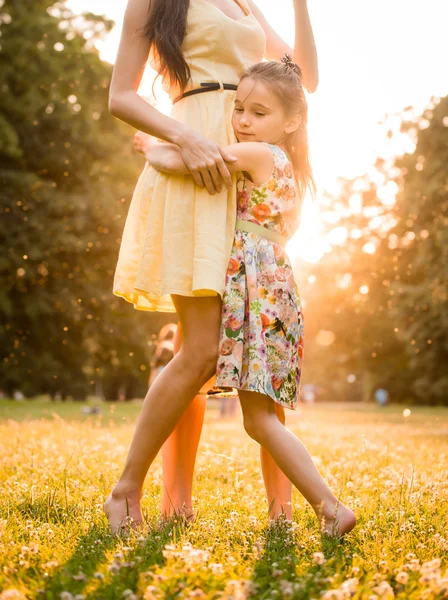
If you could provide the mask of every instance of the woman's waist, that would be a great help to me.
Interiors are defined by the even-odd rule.
[[[258,220],[246,217],[245,219],[243,215],[237,215],[236,223],[235,227],[236,231],[252,234],[282,246],[285,247],[290,238],[287,234],[281,227],[279,224],[270,222],[262,222]]]
[[[171,109],[170,116],[177,121],[188,126],[202,135],[211,139],[217,143],[227,145],[237,142],[236,141],[231,122],[234,105],[235,92],[231,90],[226,90],[222,91],[211,91],[186,97],[174,104]]]
[[[180,103],[189,103],[193,99],[209,102],[221,102],[225,96],[230,96],[233,102],[236,94],[236,90],[239,80],[234,78],[226,78],[218,79],[210,77],[208,78],[205,77],[200,79],[190,81],[182,91],[177,87],[171,87],[167,92],[173,105]]]

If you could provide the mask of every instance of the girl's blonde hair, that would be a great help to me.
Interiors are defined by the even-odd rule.
[[[294,69],[292,65],[273,61],[255,64],[247,70],[241,79],[249,78],[255,81],[260,81],[269,89],[276,94],[284,106],[285,112],[288,116],[300,116],[300,125],[296,131],[288,135],[286,142],[286,148],[292,164],[297,184],[302,198],[308,189],[314,196],[316,188],[309,159],[309,149],[307,132],[308,112],[308,107],[300,77],[298,73],[299,68]]]

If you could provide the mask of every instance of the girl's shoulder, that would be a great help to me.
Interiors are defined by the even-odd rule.
[[[266,143],[268,142],[263,142],[263,144],[269,148],[272,153],[274,157],[274,161],[279,162],[290,162],[289,158],[286,152],[279,146],[274,144]]]
[[[295,182],[294,177],[292,164],[288,155],[284,149],[277,145],[266,143],[263,144],[268,147],[272,153],[274,161],[272,175],[272,179],[283,179],[292,180],[287,183],[295,186]]]

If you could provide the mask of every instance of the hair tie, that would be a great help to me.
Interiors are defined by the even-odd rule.
[[[301,79],[302,75],[301,69],[300,68],[297,64],[292,61],[292,57],[289,54],[285,53],[284,57],[281,58],[281,62],[285,65],[285,67],[291,70]]]

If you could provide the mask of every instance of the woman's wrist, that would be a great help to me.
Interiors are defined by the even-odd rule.
[[[192,131],[187,128],[183,126],[179,126],[172,134],[169,141],[174,144],[181,148],[185,144],[187,139],[191,139]]]

